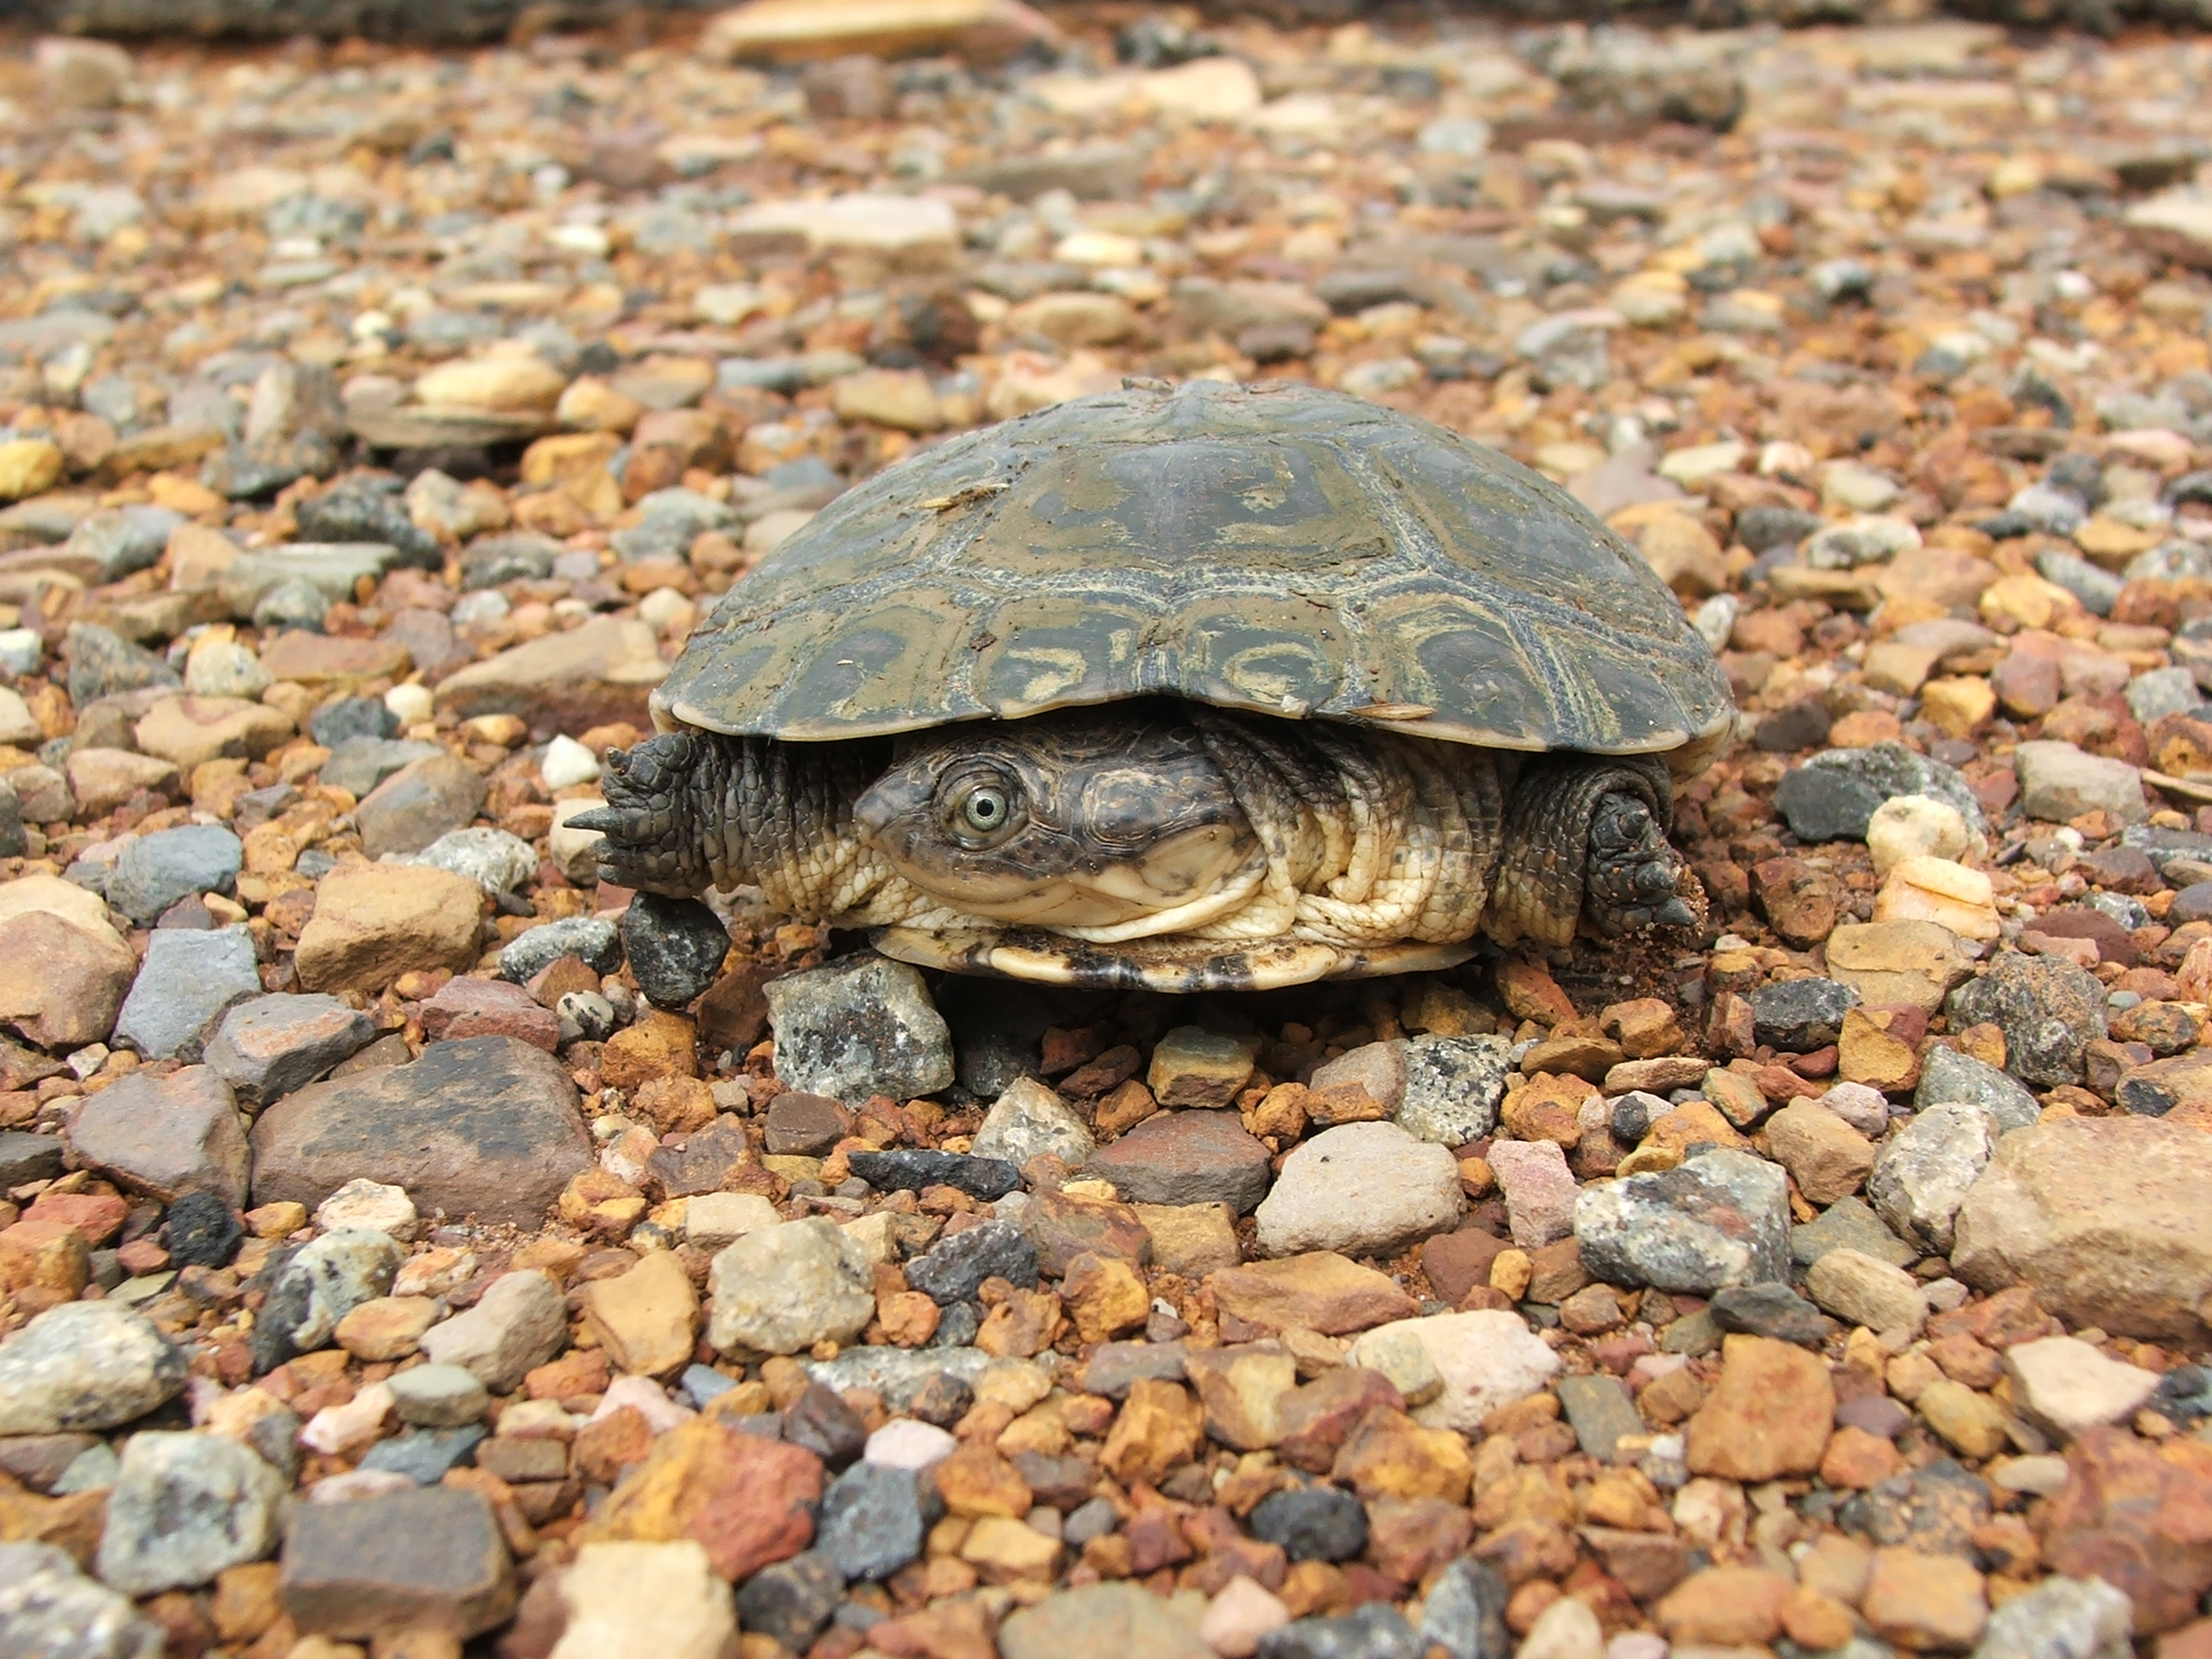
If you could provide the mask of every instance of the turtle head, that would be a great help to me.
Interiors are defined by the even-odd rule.
[[[1183,929],[1231,907],[1251,892],[1265,864],[1258,837],[1195,728],[1169,714],[1135,719],[1126,703],[1108,714],[1078,712],[950,728],[911,740],[854,806],[858,831],[907,882],[970,915],[1101,938],[1135,938]]]

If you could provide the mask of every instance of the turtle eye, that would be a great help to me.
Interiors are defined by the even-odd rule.
[[[991,846],[1013,831],[1022,815],[1018,786],[995,772],[956,780],[943,796],[940,819],[949,834],[966,846],[977,847]]]

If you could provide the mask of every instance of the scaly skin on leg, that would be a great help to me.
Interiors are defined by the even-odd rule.
[[[1508,947],[1525,942],[1550,948],[1569,944],[1583,921],[1602,937],[1615,937],[1651,926],[1696,926],[1706,914],[1703,889],[1663,834],[1672,810],[1671,781],[1662,762],[1637,757],[1555,756],[1533,762],[1524,771],[1506,810],[1503,848],[1483,931]]]

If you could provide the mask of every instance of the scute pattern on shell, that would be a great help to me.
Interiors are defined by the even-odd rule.
[[[1435,425],[1349,396],[1306,387],[1196,384],[1170,390],[1136,387],[1079,399],[946,443],[845,495],[760,563],[697,629],[655,701],[664,714],[700,728],[802,741],[852,738],[1162,693],[1261,714],[1369,719],[1408,733],[1511,750],[1660,754],[1711,734],[1733,716],[1728,684],[1673,596],[1626,543],[1540,475]]]

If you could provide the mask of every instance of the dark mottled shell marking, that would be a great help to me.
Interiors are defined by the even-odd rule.
[[[1358,719],[1375,705],[1420,705],[1435,712],[1395,730],[1503,749],[1663,753],[1715,731],[1733,713],[1725,679],[1674,598],[1628,546],[1548,480],[1442,428],[1346,395],[1294,386],[1240,387],[1200,384],[1169,391],[1134,389],[1076,400],[944,444],[843,496],[738,583],[696,631],[657,699],[676,719],[707,729],[803,740],[845,739],[1162,693],[1263,714]]]

